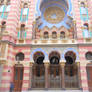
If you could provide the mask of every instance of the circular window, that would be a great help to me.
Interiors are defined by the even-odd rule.
[[[54,24],[56,24],[60,22],[64,19],[65,15],[65,13],[61,8],[54,6],[55,7],[50,7],[45,10],[44,17],[47,22]]]
[[[92,60],[92,52],[87,52],[85,55],[86,59],[88,60]]]
[[[15,56],[16,60],[17,61],[23,61],[24,59],[24,54],[20,52],[21,53],[16,54],[16,58]]]

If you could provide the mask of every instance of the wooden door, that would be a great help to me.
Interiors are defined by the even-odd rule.
[[[78,72],[78,68],[77,64],[68,65],[70,64],[67,65],[66,63],[65,68],[65,72],[64,76],[65,82],[65,88],[72,88],[70,89],[75,88],[79,88],[79,83],[78,74],[79,76]]]
[[[89,90],[92,91],[92,65],[88,66],[87,67],[87,77]]]
[[[49,70],[49,78],[50,84],[50,88],[61,88],[61,70],[59,65],[50,65]]]
[[[34,65],[33,68],[33,73],[32,76],[33,74],[32,79],[32,88],[45,88],[45,68],[43,64],[41,65]]]
[[[22,67],[14,67],[14,91],[21,91],[22,87],[23,79],[23,74],[24,68]]]

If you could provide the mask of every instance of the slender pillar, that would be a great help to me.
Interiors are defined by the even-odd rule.
[[[77,39],[77,34],[76,29],[77,31],[76,26],[76,21],[74,19],[73,24],[74,22],[74,28],[73,39]]]
[[[62,74],[61,75],[62,79],[61,77],[62,88],[65,89],[65,84],[64,71],[65,63],[61,63],[60,65],[61,65]]]
[[[32,86],[32,72],[33,62],[31,62],[30,65],[30,82],[29,87],[31,90]]]
[[[80,63],[77,63],[78,71],[78,78],[79,82],[78,80],[79,86],[79,88],[82,89],[81,80],[80,69]]]
[[[45,65],[45,89],[48,89],[49,87],[49,77],[48,73],[49,69],[49,62],[46,62]]]

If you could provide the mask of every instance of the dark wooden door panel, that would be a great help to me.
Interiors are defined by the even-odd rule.
[[[32,88],[39,88],[37,89],[41,88],[45,88],[45,69],[44,65],[34,65],[33,68],[33,72],[32,76],[33,74],[32,79]]]
[[[22,67],[14,67],[14,91],[21,91],[22,87],[23,79],[23,74],[24,68]]]
[[[61,86],[61,69],[59,65],[50,65],[49,70],[49,80],[50,84],[49,87],[52,88],[61,88],[62,84]]]

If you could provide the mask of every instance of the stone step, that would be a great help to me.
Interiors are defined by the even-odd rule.
[[[30,91],[22,91],[22,92],[86,92],[86,91],[82,91],[82,90],[30,90]],[[88,91],[87,92],[88,92]]]

